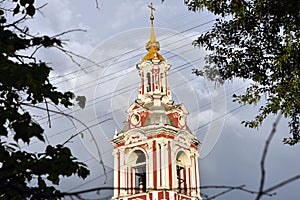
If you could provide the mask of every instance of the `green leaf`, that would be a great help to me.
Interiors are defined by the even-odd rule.
[[[53,184],[58,185],[60,180],[57,173],[52,173],[46,178],[53,183]]]
[[[84,96],[77,96],[76,98],[76,102],[77,101],[80,108],[83,109],[85,108],[86,102],[86,97]]]
[[[17,5],[13,11],[13,15],[15,15],[19,13],[20,11],[20,5],[18,3]]]
[[[83,178],[83,179],[87,178],[90,173],[88,169],[84,167],[80,166],[82,167],[79,167],[77,172],[79,177]]]
[[[27,3],[31,5],[35,4],[34,3],[34,0],[27,0]]]
[[[6,21],[6,17],[5,19],[2,15],[0,19],[0,24],[2,24],[6,23],[7,19]]]
[[[35,15],[36,10],[34,6],[33,5],[29,5],[26,9],[26,13],[30,16],[31,16],[31,17]]]
[[[20,0],[20,4],[23,6],[25,6],[27,2],[27,0]]]
[[[300,105],[299,101],[300,87],[299,80],[300,74],[299,51],[300,53],[299,10],[299,1],[292,1],[288,0],[274,1],[261,0],[257,1],[231,0],[189,0],[185,2],[189,9],[193,11],[199,11],[204,8],[216,15],[229,17],[217,20],[209,31],[200,35],[193,43],[196,46],[203,47],[211,52],[206,58],[207,67],[200,71],[195,71],[195,75],[203,75],[212,80],[221,82],[226,80],[239,79],[246,79],[255,84],[254,86],[249,86],[244,94],[235,96],[233,100],[243,105],[247,104],[256,106],[262,98],[260,97],[266,97],[265,103],[254,120],[245,123],[246,127],[257,128],[261,125],[268,115],[277,114],[280,110],[289,121],[289,132],[293,140],[286,139],[284,143],[294,144],[295,141],[300,143]]]
[[[26,20],[28,16],[34,16],[36,11],[34,4],[34,0],[13,0],[8,4],[4,3],[0,9],[0,115],[0,166],[1,192],[0,199],[47,199],[58,199],[60,192],[52,186],[59,183],[61,177],[74,175],[83,178],[87,177],[89,172],[85,165],[79,162],[72,154],[71,150],[61,145],[55,147],[48,145],[45,150],[34,153],[27,152],[19,149],[19,141],[29,144],[34,138],[44,142],[44,130],[31,114],[32,110],[28,107],[38,103],[41,108],[45,108],[45,102],[50,100],[58,105],[67,107],[72,105],[71,101],[75,95],[71,92],[60,92],[50,81],[49,74],[52,69],[43,61],[38,61],[34,54],[31,60],[23,57],[36,48],[52,47],[55,45],[62,46],[61,40],[47,36],[36,37],[37,33],[31,33],[31,28],[26,26],[22,23],[7,24],[6,16],[9,17],[10,23],[16,22],[21,18],[15,16],[18,14],[28,15],[24,19],[27,25]],[[39,114],[47,116],[47,112],[40,112]],[[81,106],[85,102],[81,99]],[[6,13],[6,10],[11,11]]]
[[[39,176],[38,179],[38,184],[41,189],[46,188],[46,184],[44,180]]]

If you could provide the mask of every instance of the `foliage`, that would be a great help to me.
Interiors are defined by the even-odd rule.
[[[268,115],[282,112],[285,117],[289,119],[290,137],[284,139],[284,142],[293,145],[300,141],[300,55],[300,4],[298,0],[186,0],[185,2],[189,10],[194,11],[200,11],[205,9],[220,17],[215,23],[210,31],[201,35],[194,43],[197,46],[204,46],[207,50],[211,52],[208,56],[206,61],[208,65],[202,70],[195,70],[196,75],[206,75],[210,78],[221,81],[230,80],[236,77],[239,78],[252,80],[253,84],[247,88],[246,92],[242,95],[234,95],[234,100],[242,104],[256,104],[261,100],[262,96],[266,97],[266,103],[260,108],[259,113],[253,121],[242,122],[247,126],[253,128],[258,128]]]
[[[89,173],[84,163],[78,162],[76,158],[72,155],[70,149],[61,145],[54,146],[48,145],[43,153],[32,153],[21,150],[18,144],[23,142],[29,145],[34,138],[44,142],[44,130],[33,118],[25,105],[31,105],[38,106],[41,104],[45,104],[47,108],[49,103],[66,107],[72,106],[73,92],[67,92],[63,93],[58,91],[56,87],[49,82],[49,75],[51,68],[45,63],[41,61],[37,62],[34,56],[36,51],[41,48],[62,47],[62,42],[57,38],[45,35],[40,37],[32,35],[28,27],[21,27],[21,23],[34,16],[38,8],[35,7],[34,0],[14,0],[10,2],[2,1],[0,3],[0,108],[0,199],[54,199],[59,196],[60,192],[53,186],[59,184],[59,181],[62,176],[67,176],[76,175],[82,178],[86,178]],[[31,55],[25,53],[31,50]]]

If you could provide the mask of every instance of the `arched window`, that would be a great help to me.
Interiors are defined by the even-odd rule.
[[[188,191],[186,178],[187,176],[187,166],[189,166],[189,160],[187,156],[183,151],[179,151],[177,155],[176,156],[176,166],[177,178],[178,188],[178,192],[183,194],[187,194],[187,189]]]
[[[164,85],[163,80],[164,82],[163,77],[163,73],[161,73],[160,76],[160,80],[161,92],[165,92],[163,90]]]
[[[151,75],[149,71],[147,74],[147,92],[150,92],[151,90]]]
[[[139,150],[135,150],[137,151],[132,152],[128,160],[128,162],[131,167],[131,181],[132,193],[139,193],[146,192],[146,181],[147,183],[146,174],[146,157],[143,151]]]

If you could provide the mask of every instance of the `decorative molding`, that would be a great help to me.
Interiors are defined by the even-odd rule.
[[[144,134],[140,132],[133,132],[135,133],[127,134],[124,139],[125,143],[125,145],[132,144],[139,142],[144,141],[147,139],[147,136]]]

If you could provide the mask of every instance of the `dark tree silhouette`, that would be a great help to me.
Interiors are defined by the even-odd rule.
[[[39,37],[30,32],[29,27],[24,26],[23,22],[33,17],[39,8],[35,7],[34,0],[15,0],[11,1],[0,1],[0,183],[0,199],[54,199],[59,196],[60,192],[53,186],[59,184],[61,177],[75,175],[84,178],[88,176],[89,172],[85,165],[77,160],[72,154],[70,149],[62,145],[53,146],[45,144],[45,151],[36,153],[21,150],[18,145],[21,143],[30,144],[33,138],[45,142],[44,129],[36,122],[30,112],[27,106],[45,107],[45,114],[50,112],[48,108],[48,104],[53,104],[65,107],[72,106],[72,100],[75,95],[71,92],[61,92],[53,85],[49,82],[49,75],[51,68],[44,62],[36,60],[35,53],[42,48],[57,48],[63,50],[63,42],[57,37],[53,37],[45,35]]]
[[[186,0],[185,3],[191,11],[200,11],[205,9],[220,17],[215,23],[210,31],[201,35],[198,39],[194,41],[194,45],[199,46],[204,46],[207,50],[212,52],[207,56],[207,65],[204,70],[195,70],[196,75],[205,75],[209,78],[222,82],[236,78],[252,80],[253,84],[247,88],[246,92],[242,95],[234,95],[234,101],[238,101],[241,104],[255,104],[265,96],[265,104],[260,109],[259,113],[254,120],[242,122],[248,127],[258,128],[269,114],[275,114],[282,112],[283,116],[289,119],[289,126],[291,136],[284,139],[284,143],[293,145],[300,141],[300,58],[300,5],[298,0],[206,0]]]

